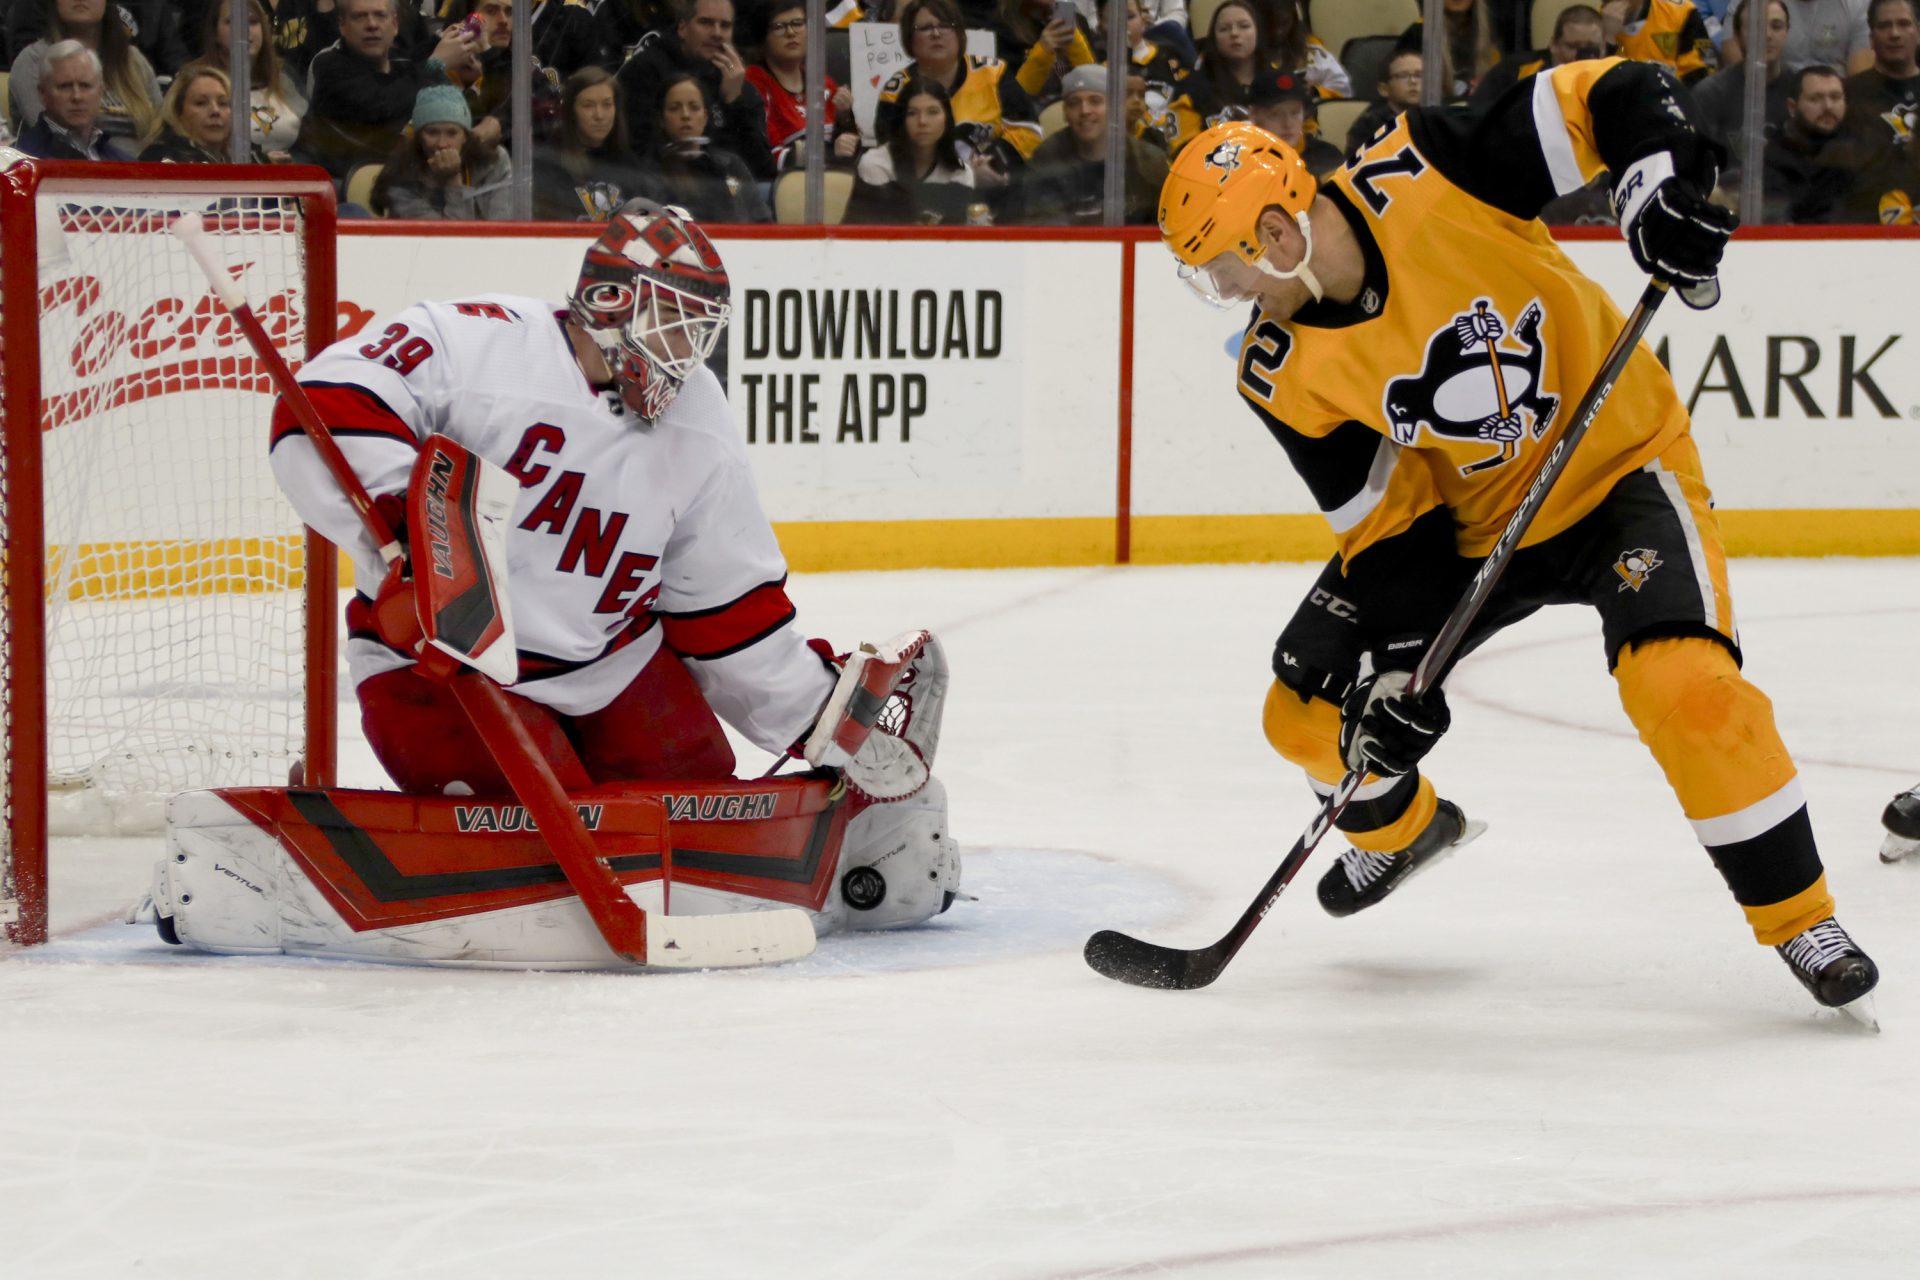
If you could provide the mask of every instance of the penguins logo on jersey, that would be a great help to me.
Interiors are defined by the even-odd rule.
[[[1613,567],[1623,581],[1617,591],[1630,589],[1639,592],[1649,575],[1663,563],[1654,549],[1646,547],[1623,551]]]
[[[1540,335],[1543,314],[1537,299],[1525,308],[1511,332],[1520,349],[1500,345],[1508,329],[1503,316],[1483,297],[1430,337],[1420,374],[1389,380],[1383,399],[1384,413],[1397,443],[1413,445],[1422,429],[1445,440],[1481,440],[1499,445],[1499,452],[1459,468],[1464,476],[1514,460],[1520,442],[1529,432],[1535,440],[1545,434],[1559,408],[1559,397],[1544,394],[1540,386],[1547,345]]]
[[[1219,169],[1229,174],[1240,166],[1243,144],[1236,142],[1223,142],[1215,147],[1205,160],[1205,164],[1211,169]]]

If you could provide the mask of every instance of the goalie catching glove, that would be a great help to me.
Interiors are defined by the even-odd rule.
[[[814,728],[797,750],[809,765],[840,770],[852,791],[872,803],[904,800],[926,787],[937,745],[949,673],[940,643],[930,632],[922,630],[902,634],[880,645],[863,644],[852,654],[826,658],[839,669],[839,678]]]

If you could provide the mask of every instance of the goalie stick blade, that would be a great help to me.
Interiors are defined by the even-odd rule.
[[[1217,978],[1225,966],[1219,945],[1186,951],[1152,944],[1112,930],[1103,930],[1089,938],[1083,953],[1087,964],[1102,976],[1131,985],[1166,990],[1190,990],[1207,986]]]
[[[789,909],[697,916],[649,915],[645,964],[654,968],[681,970],[762,966],[800,959],[812,953],[817,942],[813,924],[805,911]]]

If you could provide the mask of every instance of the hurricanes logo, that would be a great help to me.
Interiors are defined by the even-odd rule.
[[[1539,335],[1543,316],[1538,300],[1527,305],[1512,333],[1520,349],[1499,345],[1507,324],[1484,297],[1430,337],[1420,374],[1391,380],[1386,387],[1382,408],[1398,444],[1413,445],[1422,428],[1445,440],[1478,440],[1498,444],[1498,452],[1459,468],[1463,476],[1505,464],[1517,457],[1520,443],[1529,433],[1536,440],[1545,434],[1559,408],[1559,397],[1543,394],[1540,385],[1547,347]]]
[[[1215,147],[1205,159],[1205,164],[1211,169],[1218,169],[1230,174],[1240,166],[1243,144],[1236,142],[1223,142]]]
[[[1622,552],[1613,568],[1623,581],[1617,591],[1633,590],[1639,592],[1646,580],[1663,562],[1652,548],[1639,548]]]

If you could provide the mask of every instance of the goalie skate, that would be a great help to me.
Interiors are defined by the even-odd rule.
[[[1329,914],[1342,918],[1378,903],[1412,875],[1438,861],[1485,832],[1486,823],[1467,820],[1457,805],[1441,799],[1434,817],[1409,847],[1393,854],[1350,848],[1322,877],[1317,887],[1319,902]]]

